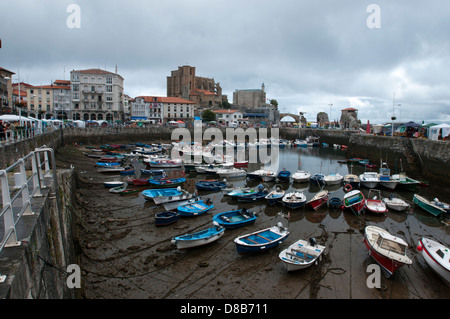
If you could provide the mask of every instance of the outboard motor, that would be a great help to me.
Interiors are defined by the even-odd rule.
[[[315,246],[317,245],[316,239],[314,238],[309,238],[310,245]]]

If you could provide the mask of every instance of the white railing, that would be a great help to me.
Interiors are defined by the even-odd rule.
[[[51,178],[56,191],[56,163],[53,149],[44,147],[36,149],[7,168],[0,171],[0,184],[2,196],[2,203],[0,215],[0,225],[3,225],[3,229],[0,228],[0,253],[4,247],[18,246],[20,243],[16,229],[20,222],[23,216],[32,215],[36,214],[32,211],[31,200],[35,197],[43,197],[42,190],[49,187],[45,185],[45,178]],[[52,169],[49,168],[52,163]]]

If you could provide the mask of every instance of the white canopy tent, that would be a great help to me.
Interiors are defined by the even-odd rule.
[[[436,126],[431,126],[430,129],[429,139],[434,140],[438,140],[439,134],[440,133],[441,133],[441,137],[444,138],[450,135],[450,125],[443,123],[445,124],[434,125]]]

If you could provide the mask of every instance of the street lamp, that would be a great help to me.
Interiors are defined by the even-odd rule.
[[[329,122],[329,128],[331,128],[331,106],[333,105],[330,100],[329,108],[330,107]]]

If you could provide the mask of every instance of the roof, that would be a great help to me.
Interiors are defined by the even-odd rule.
[[[167,103],[171,103],[190,104],[194,104],[194,102],[177,97],[167,97],[147,96],[137,96],[134,100],[138,98],[143,98],[145,102],[152,102]],[[156,101],[154,100],[156,97]]]
[[[1,67],[0,66],[0,71],[2,71],[7,72],[11,74],[16,74],[13,72],[8,70]]]
[[[342,111],[357,111],[357,109],[353,108],[347,108],[345,109],[340,110]]]
[[[228,113],[234,113],[239,111],[237,110],[225,109],[223,110],[215,110],[212,112],[217,113],[223,114]]]
[[[53,84],[49,85],[44,85],[30,86],[30,87],[38,89],[61,89],[70,90],[70,87],[64,86],[52,85]]]
[[[92,68],[94,69],[76,70],[71,71],[83,74],[92,74],[105,75],[109,74],[112,75],[116,75],[122,78],[123,80],[123,77],[116,73],[111,72],[97,68],[97,69]]]

